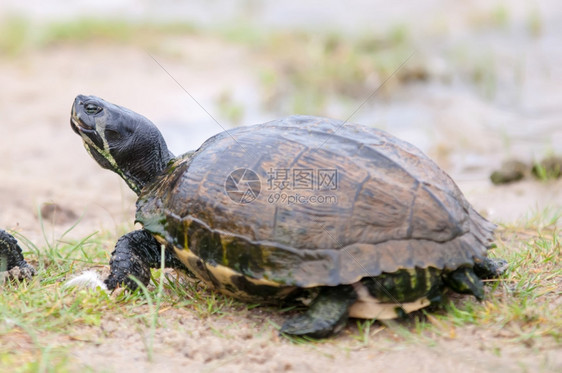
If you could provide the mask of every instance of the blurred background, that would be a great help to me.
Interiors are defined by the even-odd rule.
[[[519,182],[494,187],[488,176],[506,160],[515,158],[529,164],[562,151],[562,3],[555,1],[409,1],[349,0],[340,2],[284,0],[116,1],[28,1],[2,0],[0,8],[0,227],[17,230],[31,238],[42,236],[42,230],[56,238],[80,219],[71,233],[79,236],[99,230],[117,231],[133,222],[135,196],[117,175],[102,169],[90,158],[69,126],[69,111],[76,94],[93,94],[141,113],[158,125],[175,155],[197,148],[206,138],[227,128],[258,123],[297,113],[331,117],[381,128],[418,146],[448,171],[478,210],[496,222],[508,223],[537,214],[559,214],[562,207],[562,182],[551,177],[527,178]]]

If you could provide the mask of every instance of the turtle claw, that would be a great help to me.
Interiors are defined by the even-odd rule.
[[[10,279],[17,280],[15,281],[31,280],[33,276],[35,276],[36,272],[34,268],[26,262],[24,262],[17,266],[7,271],[7,278]]]

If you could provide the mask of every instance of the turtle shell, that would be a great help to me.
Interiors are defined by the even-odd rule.
[[[163,241],[173,245],[180,259],[195,258],[199,264],[190,263],[187,267],[203,264],[210,268],[220,267],[246,278],[277,286],[309,287],[355,283],[363,277],[373,277],[403,269],[428,268],[451,271],[463,266],[471,266],[484,257],[491,243],[494,226],[475,211],[449,176],[417,148],[383,131],[334,120],[307,116],[292,116],[263,124],[232,129],[210,138],[196,151],[177,158],[157,180],[144,188],[137,203],[137,221]]]

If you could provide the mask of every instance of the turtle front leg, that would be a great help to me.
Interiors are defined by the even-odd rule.
[[[136,289],[138,285],[130,276],[137,278],[142,284],[147,285],[150,279],[150,268],[160,268],[161,264],[161,244],[155,239],[151,233],[143,229],[131,232],[122,236],[117,242],[110,261],[110,274],[104,282],[111,291],[122,284],[132,290]],[[164,265],[167,267],[187,271],[186,267],[168,250],[165,251]]]
[[[15,238],[4,230],[0,230],[0,272],[7,271],[7,278],[18,280],[29,279],[35,275],[35,269],[25,261],[22,251]]]
[[[342,285],[334,287],[324,287],[305,313],[289,319],[284,323],[280,331],[282,333],[301,336],[307,336],[315,338],[325,338],[340,331],[345,326],[349,316],[349,308],[357,299],[357,295],[352,285]]]

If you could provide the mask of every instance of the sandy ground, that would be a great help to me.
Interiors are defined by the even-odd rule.
[[[156,123],[179,123],[187,121],[182,139],[187,145],[183,150],[192,149],[210,135],[220,131],[155,63],[145,51],[133,47],[96,44],[26,52],[22,57],[0,59],[0,227],[16,230],[42,246],[43,237],[37,212],[42,209],[47,239],[55,239],[80,218],[80,222],[69,236],[78,239],[99,229],[114,232],[133,223],[135,196],[116,175],[101,169],[92,161],[69,126],[70,107],[76,93],[95,94],[144,114]],[[143,336],[147,336],[146,328],[129,320],[105,319],[101,328],[77,331],[72,351],[77,371],[88,365],[97,371],[185,371],[312,371],[339,372],[343,371],[466,372],[559,371],[562,367],[561,350],[534,351],[527,346],[512,344],[502,346],[501,333],[466,327],[456,330],[453,337],[428,338],[427,344],[414,343],[388,328],[381,332],[382,338],[374,333],[369,342],[364,345],[352,337],[357,328],[350,326],[339,338],[319,344],[300,346],[281,339],[266,319],[281,323],[280,317],[260,309],[249,311],[234,307],[230,317],[200,319],[189,311],[169,310],[162,314],[162,326],[156,330],[153,362],[148,362]],[[197,87],[196,96],[205,105],[209,104],[222,92],[224,85],[233,86],[243,83],[250,91],[256,87],[251,54],[213,41],[187,37],[180,41],[182,58],[172,55],[158,55],[159,60],[187,87]],[[562,207],[562,180],[543,183],[530,180],[508,186],[492,187],[485,175],[500,159],[489,159],[489,163],[474,176],[456,170],[451,162],[443,161],[444,167],[458,177],[459,185],[477,209],[497,222],[510,222],[544,207]],[[445,122],[450,114],[445,113],[440,119]],[[178,139],[172,139],[179,149]]]
[[[554,349],[535,355],[529,353],[529,348],[524,346],[505,346],[498,342],[503,337],[500,332],[490,332],[472,327],[456,330],[453,338],[429,336],[424,343],[414,343],[387,329],[374,325],[375,330],[367,343],[361,343],[349,335],[358,331],[352,326],[334,340],[312,345],[295,345],[281,340],[268,324],[263,324],[264,317],[271,316],[257,313],[235,315],[219,320],[203,320],[194,318],[192,314],[173,311],[175,315],[166,317],[168,326],[157,331],[153,362],[148,364],[142,334],[136,330],[111,332],[117,320],[108,320],[97,334],[96,343],[84,343],[75,353],[77,358],[87,364],[95,360],[97,369],[123,367],[130,367],[133,360],[137,371],[150,372],[166,371],[179,372],[188,369],[192,371],[249,372],[374,372],[378,371],[423,372],[483,372],[554,371],[562,365],[560,353]],[[222,335],[218,336],[217,329]]]

